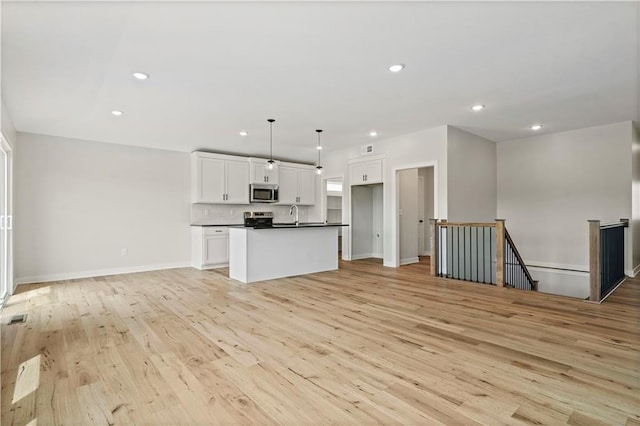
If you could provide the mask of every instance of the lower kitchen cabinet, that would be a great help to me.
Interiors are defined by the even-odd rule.
[[[214,268],[227,267],[229,262],[229,228],[225,226],[193,226],[191,233],[192,246],[191,250],[192,266],[198,269],[210,269]]]

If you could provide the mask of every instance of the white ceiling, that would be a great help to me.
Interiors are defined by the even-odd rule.
[[[449,123],[496,141],[530,136],[529,125],[538,122],[545,126],[539,133],[554,132],[638,118],[639,3],[473,2],[263,2],[259,3],[99,2],[23,2],[2,3],[2,86],[5,103],[18,131],[185,151],[201,148],[256,155],[268,153],[268,118],[274,118],[274,157],[308,161],[315,159],[316,128],[324,128],[323,143],[328,149],[371,142],[368,132],[375,128],[383,139]],[[133,70],[152,74],[147,82],[132,79]],[[395,75],[388,71],[389,65],[406,63],[406,70]],[[475,103],[487,104],[485,110],[476,114],[468,108]],[[126,115],[114,118],[109,111],[119,108]],[[247,130],[250,136],[240,137],[238,131]]]

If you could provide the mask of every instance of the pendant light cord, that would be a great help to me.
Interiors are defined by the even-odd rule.
[[[273,122],[276,120],[272,119],[268,119],[268,121],[270,124],[270,158],[271,162],[273,162],[272,147],[272,128]]]

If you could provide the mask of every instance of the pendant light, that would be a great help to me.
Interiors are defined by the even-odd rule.
[[[268,119],[267,121],[269,122],[270,128],[270,156],[268,161],[266,162],[265,167],[268,170],[274,170],[275,166],[275,161],[273,160],[272,149],[272,128],[273,124],[275,121],[275,119]]]
[[[318,162],[316,168],[316,174],[321,175],[323,171],[323,168],[321,164],[321,153],[322,147],[320,143],[320,135],[323,130],[319,129],[316,130],[316,131],[318,135],[317,152],[318,150]]]

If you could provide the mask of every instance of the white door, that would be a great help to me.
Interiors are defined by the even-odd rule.
[[[280,166],[279,169],[279,203],[288,205],[297,204],[298,188],[298,169],[284,166]]]
[[[220,203],[225,201],[225,161],[221,159],[207,158],[199,158],[200,165],[199,170],[201,174],[200,179],[200,193],[198,198],[198,202]]]
[[[240,161],[226,160],[226,202],[232,204],[249,204],[249,163],[245,161]]]
[[[7,215],[8,199],[8,169],[7,154],[2,146],[2,142],[0,139],[0,307],[4,302],[8,294],[8,265],[8,230],[10,227],[10,219]]]
[[[302,169],[298,171],[297,179],[298,177],[298,203],[304,205],[311,205],[315,204],[315,175],[316,177],[315,171]]]

